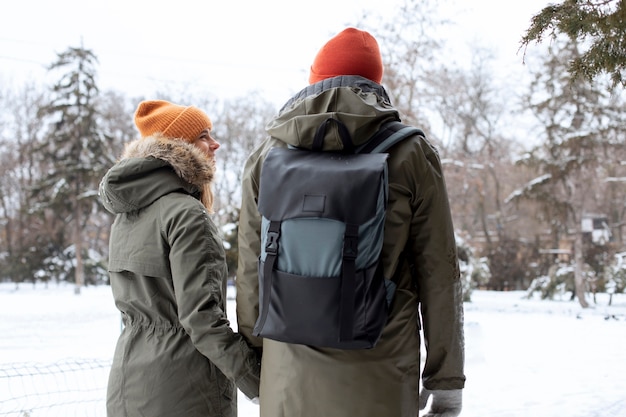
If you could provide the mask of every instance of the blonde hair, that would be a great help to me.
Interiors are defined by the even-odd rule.
[[[214,195],[212,189],[212,183],[205,183],[201,191],[201,196],[200,200],[207,210],[210,215],[214,213],[213,207],[214,199]]]

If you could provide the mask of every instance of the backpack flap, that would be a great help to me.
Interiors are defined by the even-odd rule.
[[[342,154],[326,152],[313,152],[281,148],[272,148],[266,158],[261,174],[258,208],[262,216],[270,220],[279,220],[309,217],[322,217],[344,222],[362,224],[375,215],[376,211],[377,195],[381,181],[381,175],[385,175],[387,154]],[[361,206],[357,207],[352,203],[356,200],[363,201]]]
[[[367,260],[377,257],[382,245],[382,232],[388,192],[387,185],[386,154],[347,155],[273,148],[266,158],[261,175],[258,207],[263,220],[261,237],[265,239],[270,221],[281,222],[279,254],[277,268],[282,271],[309,276],[339,276],[341,272],[343,238],[347,224],[358,225],[360,235],[371,235],[373,239],[359,239],[356,263],[357,270],[368,267],[372,262]],[[266,241],[262,241],[261,259],[265,260],[265,249]]]

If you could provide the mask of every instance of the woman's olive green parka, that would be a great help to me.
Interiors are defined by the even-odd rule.
[[[107,391],[107,412],[109,417],[208,417],[235,417],[237,413],[236,385],[251,398],[258,396],[259,361],[254,351],[239,334],[233,332],[225,313],[227,272],[223,245],[217,229],[199,198],[201,189],[213,179],[213,164],[194,146],[183,141],[166,139],[158,135],[133,141],[127,146],[121,160],[109,170],[101,182],[100,195],[104,206],[116,216],[110,235],[109,272],[114,301],[123,319],[123,328],[116,347]]]

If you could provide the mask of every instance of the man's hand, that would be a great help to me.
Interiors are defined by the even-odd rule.
[[[455,417],[459,416],[462,408],[462,389],[448,390],[428,390],[423,388],[419,396],[419,407],[421,411],[426,407],[429,397],[432,397],[432,402],[429,411],[422,417]]]

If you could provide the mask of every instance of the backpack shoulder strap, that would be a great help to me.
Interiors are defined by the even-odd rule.
[[[385,151],[392,146],[405,138],[415,135],[420,135],[425,137],[424,133],[421,129],[403,124],[397,121],[392,121],[383,125],[372,137],[368,142],[355,151],[358,153],[380,153]]]

